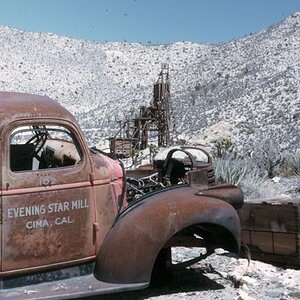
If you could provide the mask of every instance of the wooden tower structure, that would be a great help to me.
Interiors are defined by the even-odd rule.
[[[154,87],[154,97],[152,106],[153,106],[155,113],[155,119],[154,123],[158,134],[158,146],[165,147],[169,145],[171,140],[170,137],[171,122],[170,101],[170,94],[169,71],[169,66],[163,63],[162,68],[157,81]]]
[[[153,92],[153,99],[151,104],[149,107],[143,106],[140,107],[138,117],[125,121],[116,137],[110,138],[110,152],[119,157],[127,157],[140,150],[146,149],[148,145],[149,136],[153,137],[153,136],[157,137],[157,143],[158,147],[165,147],[171,144],[171,137],[170,133],[171,129],[171,116],[169,72],[169,68],[168,64],[163,64],[157,81],[154,85]]]

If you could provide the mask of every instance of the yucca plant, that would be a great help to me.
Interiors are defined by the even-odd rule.
[[[283,166],[284,172],[287,176],[291,176],[295,175],[299,176],[300,174],[300,149],[297,149],[295,153],[291,154],[288,154],[285,159],[284,162]]]
[[[230,183],[235,185],[239,185],[246,177],[246,176],[250,176],[260,178],[259,171],[251,160],[247,159],[235,159],[231,158],[215,158],[213,162],[214,167],[216,176],[218,182],[225,182]]]
[[[274,183],[266,174],[264,176],[259,168],[252,159],[248,158],[241,159],[225,158],[215,158],[213,163],[215,170],[216,177],[218,182],[223,183],[230,183],[239,186],[244,193],[245,199],[264,198],[274,198],[279,196],[285,192],[280,186],[274,185]]]

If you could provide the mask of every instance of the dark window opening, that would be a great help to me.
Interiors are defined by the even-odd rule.
[[[79,144],[72,133],[67,129],[61,126],[51,125],[37,125],[33,126],[24,126],[16,128],[12,133],[10,139],[10,167],[12,171],[39,170],[39,169],[58,168],[65,167],[79,164],[82,159],[82,151],[80,151]]]

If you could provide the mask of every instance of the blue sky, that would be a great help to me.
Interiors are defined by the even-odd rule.
[[[29,31],[42,32],[50,32],[65,36],[100,42],[117,41],[138,42],[146,44],[162,44],[180,41],[189,41],[203,43],[221,43],[257,32],[282,20],[291,14],[300,10],[300,0],[0,0],[0,24]]]

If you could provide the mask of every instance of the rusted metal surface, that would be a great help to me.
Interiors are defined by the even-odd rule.
[[[222,200],[229,203],[235,208],[237,209],[242,207],[244,202],[242,201],[243,197],[243,195],[242,191],[233,185],[229,184],[220,184],[218,185],[205,187],[205,186],[201,187],[197,193],[197,195],[201,196],[210,197],[216,199]]]
[[[151,166],[150,165],[142,166],[134,170],[127,171],[127,198],[129,202],[149,192],[160,189],[167,186],[181,184],[200,185],[207,190],[207,186],[216,186],[214,170],[211,163],[211,158],[208,152],[202,148],[190,147],[179,147],[169,151],[165,159],[159,160],[155,160]]]
[[[81,136],[77,130],[76,123],[71,123],[72,117],[56,103],[42,98],[33,97],[31,109],[25,110],[29,103],[29,96],[20,97],[14,96],[1,99],[1,108],[6,111],[7,122],[10,121],[1,132],[2,148],[2,219],[2,264],[1,275],[12,275],[46,268],[52,265],[64,265],[71,261],[75,263],[95,259],[95,250],[92,229],[90,225],[93,215],[93,201],[92,184],[89,177],[91,170],[89,157],[85,155],[80,163],[71,167],[66,167],[46,169],[28,169],[13,171],[11,165],[11,148],[10,144],[11,134],[15,128],[22,128],[28,125],[29,117],[31,125],[44,127],[45,125],[54,123],[71,129],[79,142],[82,149],[86,149]],[[67,122],[57,117],[59,111],[70,121]],[[40,114],[47,114],[42,121],[40,118]],[[11,105],[15,105],[13,110]]]
[[[147,283],[133,284],[120,284],[106,283],[95,279],[93,275],[82,276],[58,281],[42,283],[37,285],[28,285],[23,287],[1,290],[0,288],[0,299],[5,300],[25,299],[38,300],[45,300],[49,299],[53,300],[72,299],[81,299],[81,298],[111,293],[115,293],[146,288],[148,285]]]
[[[86,286],[79,288],[72,281],[59,297],[54,284],[40,286],[35,294],[37,299],[64,297],[68,293],[72,296],[96,294],[145,287],[149,283],[153,266],[159,253],[165,247],[198,245],[206,247],[210,251],[217,247],[222,247],[238,254],[240,247],[240,232],[239,219],[234,207],[241,207],[243,200],[241,191],[230,185],[216,186],[214,180],[214,175],[209,156],[204,151],[205,161],[197,161],[186,149],[181,151],[187,155],[188,159],[179,160],[179,165],[184,167],[184,174],[178,173],[173,155],[177,150],[171,153],[162,165],[161,171],[158,175],[165,186],[179,182],[184,184],[167,188],[142,196],[126,208],[125,179],[124,169],[120,163],[95,148],[89,149],[77,122],[69,112],[50,98],[24,94],[0,92],[0,150],[1,160],[0,185],[1,225],[0,236],[0,279],[59,269],[97,261],[95,273],[100,280],[118,284],[95,283],[93,278],[91,288],[87,293]],[[2,300],[14,296],[13,292],[3,291],[0,295]],[[33,296],[25,293],[22,298],[25,299]],[[23,290],[13,290],[18,293]],[[66,138],[60,137],[67,134]]]
[[[63,107],[55,101],[46,96],[42,96],[27,94],[8,92],[0,92],[0,99],[1,103],[0,110],[0,131],[8,124],[9,124],[15,120],[36,118],[42,118],[44,119],[48,117],[58,119],[69,121],[77,125],[77,122],[73,116]],[[78,128],[80,126],[75,126]]]
[[[196,233],[199,229],[200,235],[206,232],[207,238],[206,243],[208,248],[221,247],[237,253],[239,250],[240,233],[239,220],[235,209],[229,204],[223,201],[203,196],[196,195],[198,189],[187,186],[182,186],[163,190],[160,192],[156,192],[149,196],[143,197],[123,212],[115,225],[107,236],[100,250],[96,270],[96,276],[101,280],[109,282],[123,283],[136,282],[147,282],[150,280],[151,272],[154,262],[160,250],[168,240],[185,228],[189,228],[188,234]]]
[[[0,276],[10,276],[72,265],[94,260],[104,237],[116,218],[119,207],[119,199],[123,191],[123,172],[118,162],[114,161],[103,155],[90,152],[74,117],[60,105],[47,97],[15,93],[0,92],[0,123],[1,177],[1,236],[0,259],[1,265]],[[15,128],[24,128],[29,125],[33,127],[32,132],[39,132],[46,131],[46,127],[54,124],[70,131],[81,156],[80,161],[76,158],[73,165],[60,165],[56,167],[52,166],[34,169],[20,166],[25,165],[26,161],[19,163],[17,170],[12,168],[12,157],[11,135]],[[55,143],[59,145],[56,158],[61,163],[65,156],[74,158],[74,154],[69,154],[72,145],[68,142],[53,139],[47,141],[47,146],[52,149]],[[27,143],[19,146],[27,147]],[[44,151],[45,146],[38,151]],[[30,153],[33,157],[36,153]]]
[[[288,266],[300,267],[300,199],[287,200],[275,200],[256,201],[246,201],[243,207],[238,212],[241,221],[242,233],[242,239],[250,248],[252,258],[268,262],[279,263]]]

